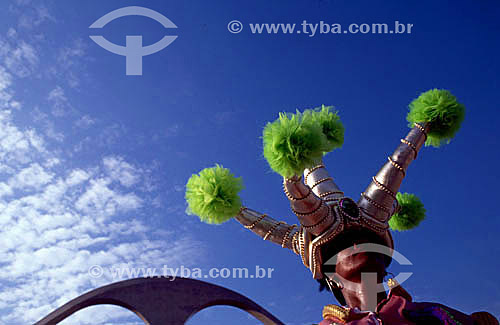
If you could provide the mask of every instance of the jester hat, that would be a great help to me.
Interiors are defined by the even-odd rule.
[[[393,249],[394,245],[390,230],[408,230],[418,225],[426,215],[423,205],[415,195],[398,193],[411,161],[416,159],[423,145],[438,147],[450,141],[459,129],[466,110],[449,91],[434,89],[426,92],[410,103],[407,118],[410,130],[406,137],[401,139],[399,145],[362,193],[357,202],[345,196],[328,172],[322,161],[323,156],[343,145],[344,128],[336,111],[326,106],[292,114],[281,113],[277,120],[266,125],[263,132],[264,156],[273,170],[283,176],[283,190],[290,202],[291,209],[298,219],[299,225],[278,221],[267,215],[243,206],[238,193],[243,187],[241,178],[237,178],[227,169],[219,165],[205,169],[191,177],[186,186],[186,199],[188,203],[188,212],[199,216],[202,221],[210,223],[221,223],[233,217],[246,228],[266,240],[276,243],[300,256],[302,263],[310,269],[315,280],[324,278],[322,248],[332,244],[344,233],[350,231],[373,234],[386,246]]]

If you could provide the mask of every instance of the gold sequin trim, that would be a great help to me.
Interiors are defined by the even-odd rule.
[[[323,198],[327,196],[337,194],[344,195],[344,192],[340,191],[327,191],[329,192],[320,193],[319,196],[321,198]]]
[[[378,187],[386,193],[388,194],[396,200],[396,195],[385,185],[381,183],[374,177],[372,177],[373,182],[375,183],[377,187]]]
[[[327,305],[323,308],[322,315],[325,320],[329,315],[336,318],[343,323],[346,323],[348,319],[349,315],[349,311],[347,308],[335,305]]]
[[[289,238],[289,236],[292,230],[296,227],[297,227],[294,223],[294,225],[289,226],[286,231],[283,238],[281,246],[284,248],[286,247],[286,243]],[[293,242],[292,245],[293,247]]]
[[[328,204],[329,206],[333,206],[338,205],[338,203],[343,197],[343,196],[341,197],[331,198],[327,198],[323,199],[323,202],[327,203],[330,202],[335,202],[332,204]]]
[[[407,145],[413,150],[414,154],[414,159],[416,159],[418,155],[418,153],[417,149],[415,145],[409,141],[405,139],[401,139],[401,142]]]
[[[399,286],[399,283],[394,279],[392,278],[387,281],[387,286],[391,289],[395,287]]]
[[[311,189],[312,189],[322,183],[330,180],[334,180],[333,179],[332,177],[327,177],[322,179],[321,179],[315,182],[311,187]]]
[[[301,175],[297,178],[299,179],[285,178],[284,179],[285,181],[291,183],[296,183],[301,182],[302,178],[302,175]]]
[[[308,176],[314,172],[315,171],[321,168],[325,168],[325,165],[323,164],[319,164],[321,165],[318,165],[309,170],[304,179],[306,184],[307,184],[307,180]]]
[[[241,206],[239,211],[238,215],[242,215],[243,211],[248,210],[248,208],[243,206]]]
[[[299,231],[296,231],[292,237],[292,249],[295,254],[300,255],[300,253],[297,249],[298,241],[297,236],[299,235]]]
[[[328,242],[339,234],[344,228],[343,220],[341,215],[339,215],[339,219],[334,231],[327,236],[322,238],[317,242],[313,242],[311,250],[312,254],[312,264],[310,268],[314,275],[314,270],[316,270],[317,266],[317,260],[321,258],[322,257],[318,256],[320,252],[319,252],[317,248],[322,246],[324,243]]]
[[[312,192],[311,188],[308,187],[308,191],[307,195],[301,198],[296,198],[291,195],[288,191],[286,187],[285,182],[283,185],[283,189],[285,194],[290,201],[299,201],[307,198]]]
[[[425,127],[423,127],[419,124],[418,123],[414,123],[414,126],[418,128],[424,135],[425,136],[425,140],[427,140],[427,133],[424,128]]]
[[[402,172],[404,178],[406,175],[406,173],[403,167],[396,162],[390,157],[388,157],[389,162],[396,168],[400,171]]]
[[[281,221],[280,221],[276,223],[272,226],[271,227],[268,231],[263,238],[263,240],[267,240],[268,237],[276,230],[278,226],[282,224],[286,224],[285,222]]]
[[[389,213],[391,212],[390,209],[380,204],[369,197],[363,192],[362,194],[361,192],[361,196],[368,201],[374,206],[384,211],[385,212]]]
[[[328,208],[328,212],[320,221],[315,224],[306,226],[307,225],[303,225],[303,227],[309,230],[316,227],[326,221],[327,219],[331,214],[331,209],[328,205],[324,204],[321,204]]]
[[[308,264],[305,258],[305,241],[303,229],[303,226],[301,226],[299,230],[298,241],[299,239],[300,254],[303,264],[306,265]]]
[[[262,215],[256,220],[251,224],[249,225],[243,226],[247,229],[252,229],[268,215],[264,214]]]
[[[383,225],[377,224],[373,221],[361,215],[361,220],[368,226],[372,229],[377,232],[384,232],[388,229],[388,225],[386,224]],[[367,210],[362,207],[359,208],[367,215],[371,217],[376,220],[375,216],[374,216],[366,211]]]
[[[321,201],[320,200],[320,204],[312,211],[305,213],[298,212],[296,211],[292,208],[292,210],[296,216],[301,217],[307,216],[315,213],[323,206],[323,202]]]

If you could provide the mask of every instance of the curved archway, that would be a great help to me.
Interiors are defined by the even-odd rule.
[[[186,321],[185,325],[204,325],[208,324],[227,325],[232,325],[236,324],[243,325],[253,325],[261,323],[241,309],[232,306],[224,305],[215,305],[201,310],[194,314]]]
[[[116,324],[139,325],[144,325],[144,320],[142,319],[135,313],[126,308],[113,304],[100,304],[87,307],[77,311],[60,322],[59,325],[91,324]],[[197,318],[196,314],[193,318]],[[202,311],[199,315],[200,315],[204,312]]]
[[[236,292],[210,283],[188,278],[139,278],[119,282],[98,288],[76,298],[57,309],[36,323],[36,325],[51,325],[56,324],[78,311],[86,307],[103,304],[119,305],[135,313],[147,324],[155,325],[162,324],[182,325],[193,315],[201,310],[211,306],[222,305],[232,306],[243,310],[249,313],[266,325],[283,325],[283,323],[263,308],[248,298]]]

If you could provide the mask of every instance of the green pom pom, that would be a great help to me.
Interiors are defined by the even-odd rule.
[[[306,110],[304,113],[304,119],[312,119],[312,122],[321,125],[322,130],[328,142],[327,148],[325,154],[339,148],[343,145],[344,139],[344,127],[341,121],[337,111],[333,110],[333,106],[328,106],[322,105],[321,108],[317,108],[313,110]]]
[[[297,112],[296,114],[288,115],[284,113],[280,113],[279,118],[273,122],[268,123],[265,127],[263,133],[263,153],[271,168],[276,172],[284,177],[289,178],[295,175],[301,175],[305,168],[309,168],[313,166],[321,160],[324,151],[328,150],[328,141],[323,133],[322,126],[311,118],[304,119],[301,113]]]
[[[243,188],[242,179],[234,176],[229,170],[217,164],[215,167],[203,169],[198,175],[193,174],[187,182],[185,197],[188,204],[188,213],[198,215],[201,221],[212,224],[220,224],[230,219],[238,214],[242,204],[238,192]]]
[[[399,212],[393,215],[389,221],[389,225],[392,230],[403,231],[411,229],[416,227],[425,217],[426,211],[423,204],[417,196],[413,194],[405,193],[397,193],[396,197],[399,204],[401,208]]]
[[[458,103],[455,97],[449,91],[445,90],[432,89],[422,94],[409,105],[410,110],[406,118],[410,123],[409,127],[413,127],[413,123],[431,122],[430,129],[426,143],[426,145],[437,147],[444,143],[449,143],[459,129],[465,116],[465,108],[462,104]]]

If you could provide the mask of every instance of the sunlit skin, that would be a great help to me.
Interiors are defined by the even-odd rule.
[[[345,299],[348,306],[352,308],[357,307],[362,310],[369,310],[368,297],[373,297],[374,293],[370,291],[366,283],[362,283],[361,279],[363,273],[376,273],[377,283],[382,283],[387,273],[386,270],[388,263],[387,259],[383,254],[372,252],[363,252],[359,245],[367,243],[381,244],[380,240],[370,232],[363,231],[354,231],[344,234],[344,236],[339,237],[338,242],[333,244],[329,249],[334,253],[335,247],[348,247],[341,250],[336,254],[337,258],[335,270],[335,273],[345,280],[358,284],[356,292],[346,288],[342,288],[341,291]],[[387,297],[385,292],[379,292],[377,295],[377,304]],[[334,279],[334,274],[329,277]],[[327,254],[330,256],[334,254]]]
[[[337,256],[336,273],[346,280],[359,284],[358,291],[355,292],[346,288],[341,290],[344,297],[349,307],[357,307],[362,310],[369,310],[368,303],[368,295],[372,294],[373,295],[367,287],[366,283],[362,283],[361,278],[362,273],[377,273],[377,283],[382,283],[386,272],[386,268],[383,257],[380,254],[376,253],[359,252],[359,247],[355,246],[342,250]],[[385,292],[379,292],[377,295],[377,303],[378,303],[387,297]]]

